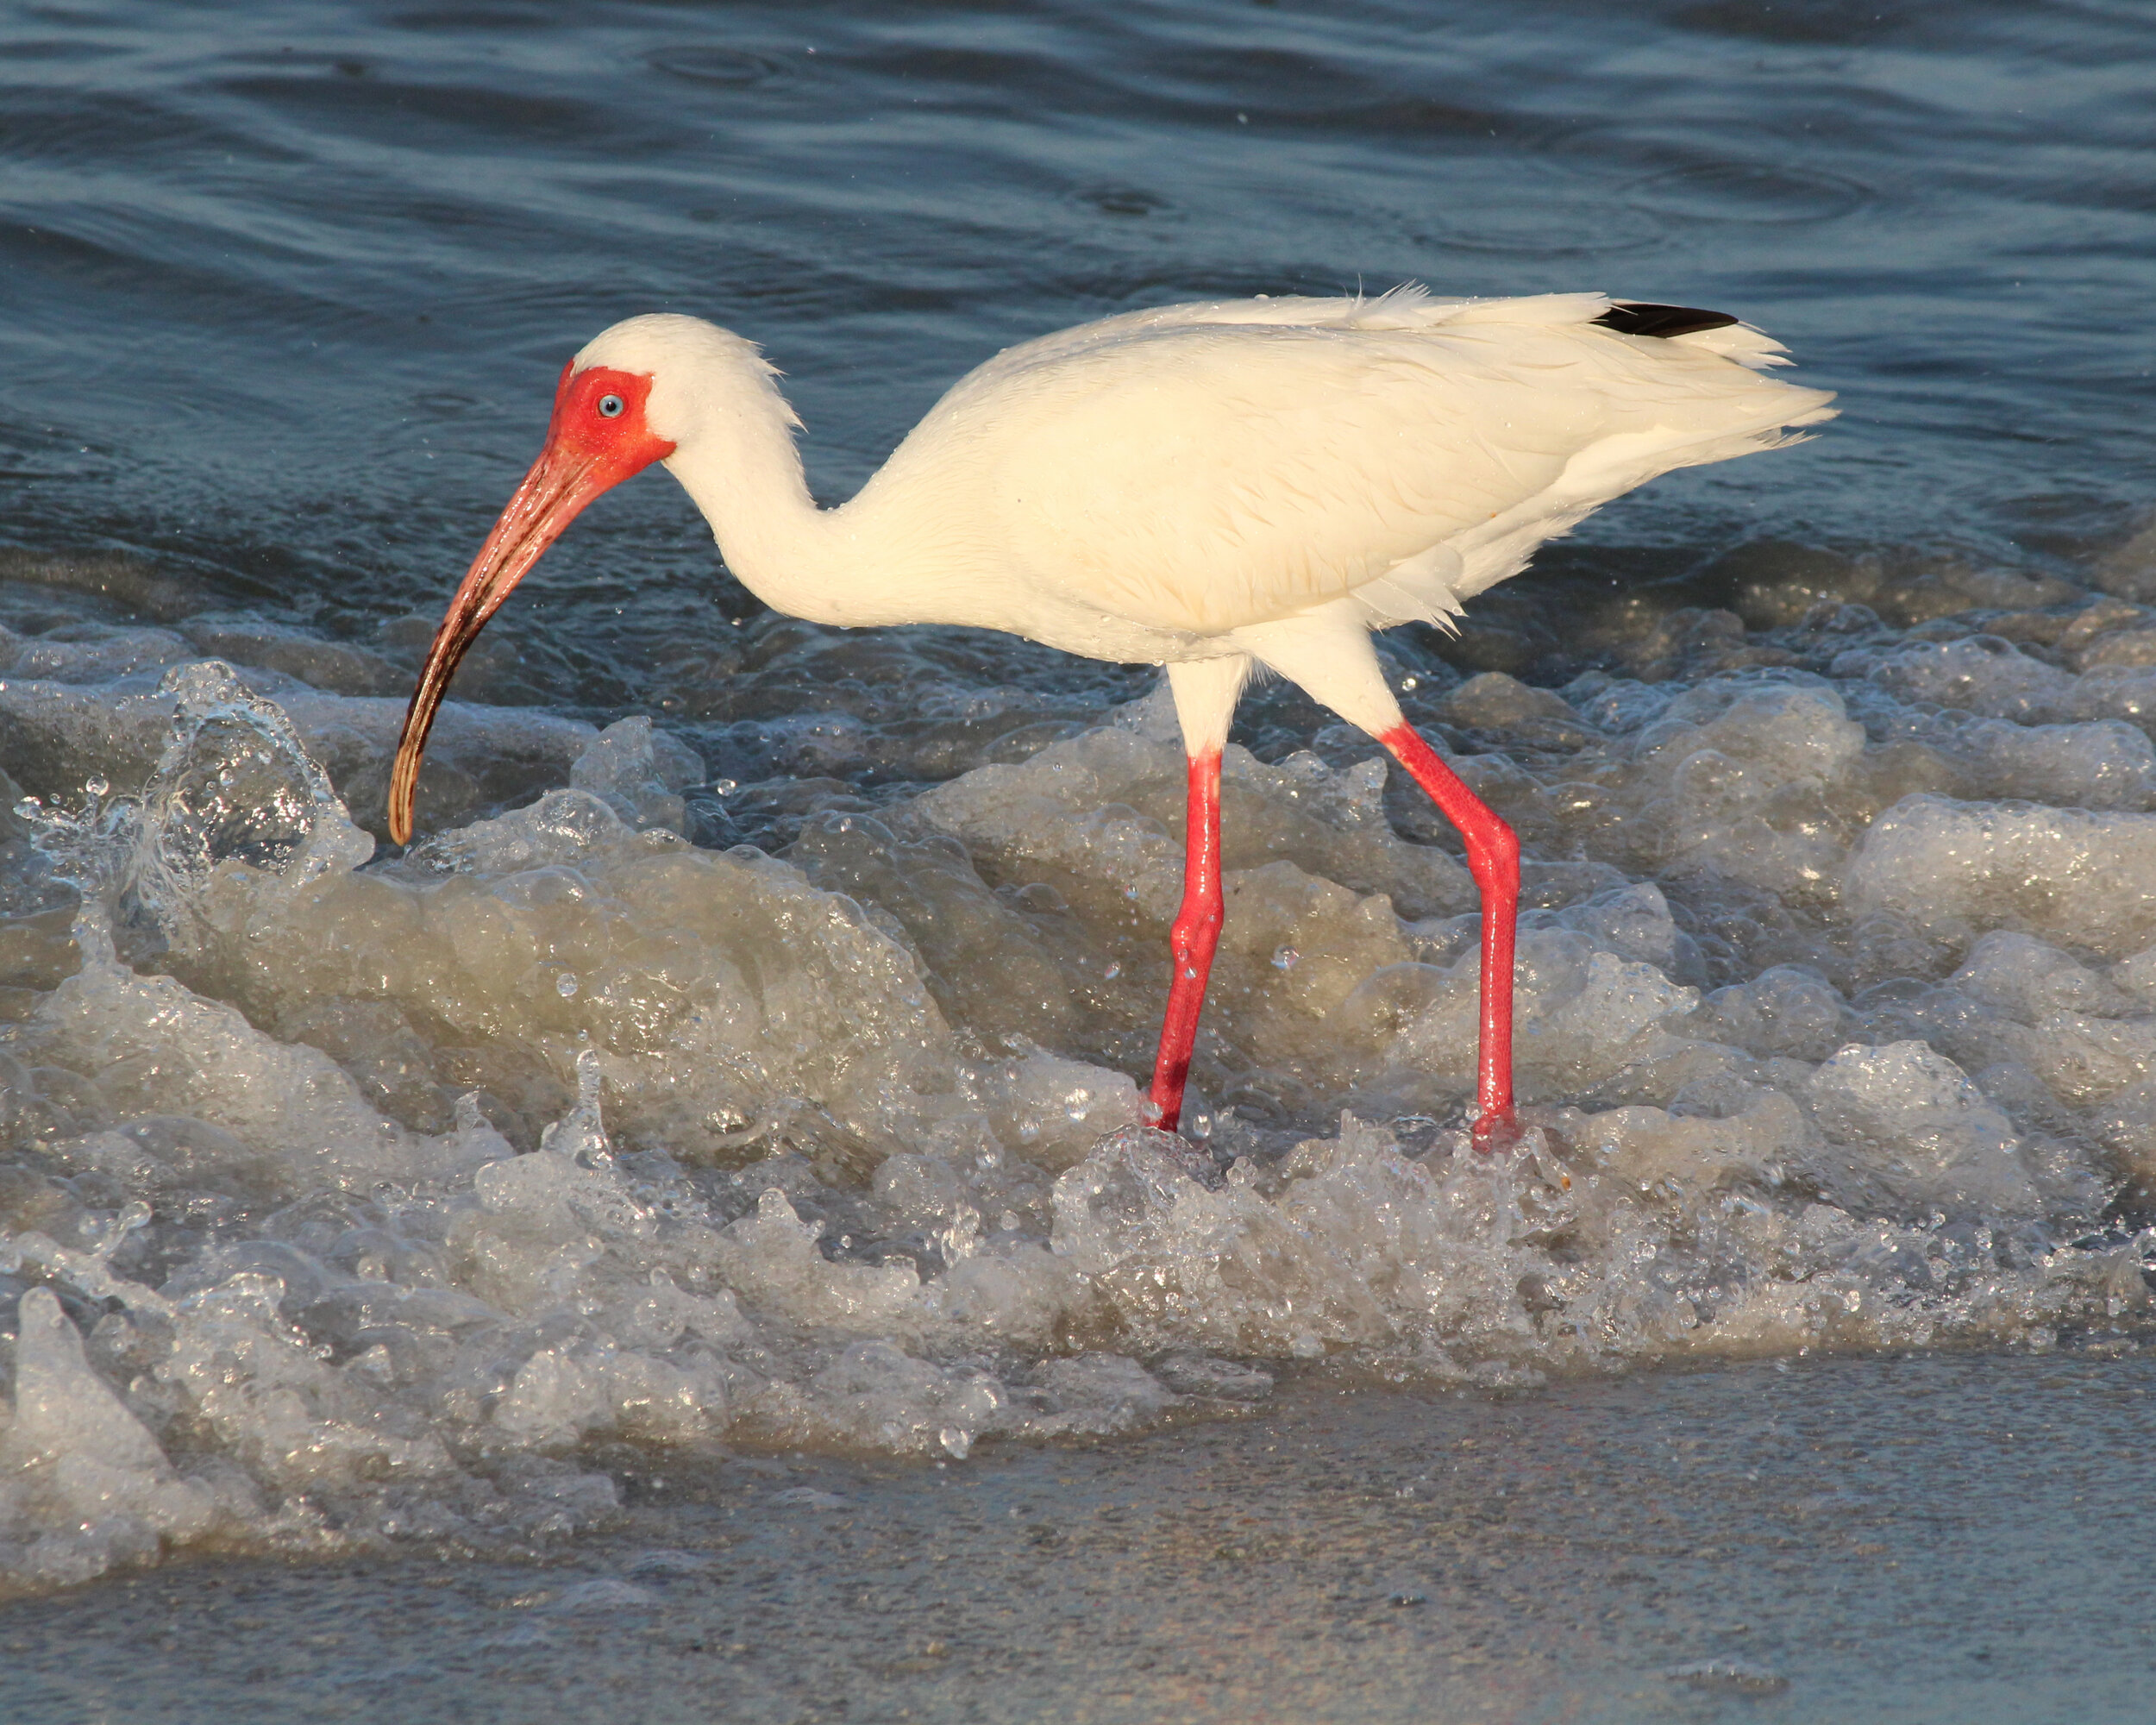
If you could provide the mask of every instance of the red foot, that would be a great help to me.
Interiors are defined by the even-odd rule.
[[[1513,1113],[1508,1109],[1501,1115],[1485,1113],[1476,1119],[1471,1129],[1471,1141],[1476,1151],[1485,1155],[1508,1151],[1517,1146],[1525,1136],[1525,1129]]]

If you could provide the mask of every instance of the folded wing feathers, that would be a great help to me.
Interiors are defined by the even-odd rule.
[[[1363,382],[1333,401],[1342,447],[1396,449],[1401,457],[1359,472],[1332,463],[1300,476],[1259,455],[1248,462],[1250,484],[1228,482],[1206,503],[1179,492],[1157,527],[1175,516],[1225,558],[1189,568],[1243,565],[1245,575],[1208,600],[1144,551],[1197,553],[1199,546],[1134,538],[1110,580],[1117,586],[1163,582],[1163,605],[1198,605],[1185,627],[1219,628],[1248,609],[1253,619],[1352,594],[1376,625],[1418,619],[1445,626],[1463,599],[1517,571],[1539,543],[1567,531],[1594,508],[1663,472],[1798,442],[1788,429],[1832,417],[1831,396],[1750,374],[1788,363],[1782,344],[1740,323],[1668,338],[1628,336],[1591,326],[1613,304],[1603,293],[1565,293],[1503,299],[1438,298],[1412,281],[1374,297],[1252,298],[1134,311],[1008,349],[958,383],[924,424],[943,418],[953,433],[987,431],[971,411],[1037,367],[1051,397],[1112,375],[1141,389],[1205,377],[1215,410],[1238,391],[1241,350],[1226,327],[1217,347],[1198,335],[1205,326],[1238,326],[1304,348],[1318,374]],[[1269,362],[1249,373],[1254,393],[1231,440],[1274,450],[1296,442],[1297,394]],[[1418,520],[1432,530],[1433,540],[1380,569],[1326,564],[1357,540],[1412,543]],[[1328,335],[1376,339],[1326,357]],[[1445,361],[1413,337],[1441,330]],[[1329,518],[1344,536],[1323,532],[1313,543],[1306,530]],[[1432,363],[1446,380],[1432,392]]]
[[[1608,398],[1628,409],[1634,430],[1612,431],[1579,446],[1556,483],[1534,488],[1517,504],[1395,566],[1381,579],[1358,586],[1354,595],[1376,627],[1417,619],[1449,628],[1461,601],[1520,571],[1539,545],[1567,533],[1598,505],[1681,466],[1707,464],[1809,440],[1799,428],[1833,418],[1833,395],[1770,380],[1740,381],[1720,366],[1654,363],[1674,348],[1705,354],[1754,372],[1789,364],[1783,345],[1748,325],[1737,323],[1670,338],[1613,337],[1638,351],[1645,370],[1616,367]],[[1589,323],[1608,303],[1603,297],[1551,295],[1532,301],[1477,302],[1448,320],[1454,328],[1477,323]],[[1504,441],[1486,440],[1489,454],[1506,467],[1514,467],[1526,428],[1515,420],[1504,426]],[[1523,363],[1516,357],[1507,369],[1518,374],[1562,369],[1562,364]],[[1506,319],[1501,311],[1529,308],[1539,317]]]
[[[1751,325],[1740,323],[1724,327],[1669,338],[1669,345],[1712,353],[1756,371],[1792,364],[1784,346]]]

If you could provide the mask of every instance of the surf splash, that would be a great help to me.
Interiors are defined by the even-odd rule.
[[[1138,1095],[1180,880],[1181,753],[1162,697],[962,748],[943,782],[876,800],[783,762],[761,788],[712,781],[699,752],[641,718],[601,730],[537,711],[449,706],[439,731],[437,826],[406,854],[381,859],[345,803],[378,805],[396,704],[335,688],[333,643],[273,643],[285,668],[209,660],[176,634],[112,627],[14,639],[0,708],[28,798],[0,856],[8,976],[0,1172],[0,1576],[19,1587],[72,1583],[188,1542],[285,1550],[530,1544],[603,1519],[617,1502],[598,1444],[784,1446],[963,1458],[981,1441],[1110,1433],[1250,1406],[1282,1362],[1327,1360],[1352,1374],[1491,1387],[1686,1359],[1980,1341],[2028,1348],[2134,1333],[2148,1306],[2140,1216],[2156,1145],[2156,762],[2140,608],[2066,590],[1926,622],[1833,599],[1752,634],[1698,625],[1668,666],[1666,618],[1625,649],[1653,679],[1593,671],[1557,692],[1390,649],[1422,719],[1527,844],[1518,1058],[1532,1133],[1516,1156],[1479,1157],[1461,1130],[1474,1056],[1474,895],[1464,869],[1357,737],[1226,757],[1229,905],[1187,1141],[1148,1130]],[[790,843],[714,844],[786,791]],[[785,743],[834,757],[861,745],[840,727]]]

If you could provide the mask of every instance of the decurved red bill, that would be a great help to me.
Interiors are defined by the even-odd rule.
[[[454,673],[486,624],[552,543],[596,496],[672,452],[674,445],[649,434],[643,413],[651,380],[596,367],[582,373],[564,372],[546,447],[501,514],[447,608],[408,707],[392,772],[387,812],[391,836],[399,844],[410,842],[415,790],[425,743]]]

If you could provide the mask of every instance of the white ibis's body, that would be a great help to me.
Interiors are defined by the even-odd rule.
[[[1441,623],[1598,505],[1665,471],[1775,447],[1795,427],[1830,417],[1829,396],[1764,377],[1779,345],[1720,314],[1618,304],[1596,293],[1489,301],[1439,300],[1407,287],[1372,300],[1276,298],[1171,307],[1109,318],[1008,349],[955,385],[851,502],[825,511],[811,499],[792,436],[798,423],[754,345],[698,319],[668,315],[633,318],[603,333],[564,372],[548,448],[453,601],[414,702],[392,792],[392,828],[404,834],[419,749],[454,662],[523,571],[590,497],[655,459],[663,461],[702,510],[737,578],[776,610],[834,625],[950,623],[1000,629],[1090,657],[1168,665],[1192,762],[1189,894],[1174,938],[1177,973],[1153,1096],[1174,1125],[1218,919],[1217,763],[1238,694],[1255,663],[1280,672],[1384,743],[1462,826],[1485,899],[1483,1125],[1508,1117],[1512,837],[1405,725],[1368,642],[1370,630],[1416,618]]]

